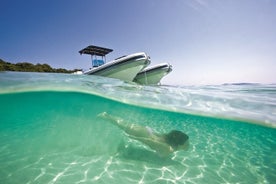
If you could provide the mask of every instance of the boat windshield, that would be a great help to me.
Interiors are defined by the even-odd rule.
[[[92,59],[92,67],[98,67],[104,64],[105,63],[103,59]]]

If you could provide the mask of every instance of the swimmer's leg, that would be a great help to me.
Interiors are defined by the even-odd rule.
[[[147,129],[146,127],[141,126],[134,124],[130,124],[126,122],[122,119],[118,117],[107,114],[109,113],[104,112],[98,115],[98,116],[102,118],[107,120],[117,126],[123,130],[128,134],[135,137],[147,137],[151,136],[151,135]]]
[[[122,120],[124,119],[121,119],[121,118],[109,115],[107,112],[102,112],[104,113],[101,113],[97,116],[102,118],[106,120],[107,120],[120,128],[124,130],[125,130],[126,128],[127,130],[129,125]]]

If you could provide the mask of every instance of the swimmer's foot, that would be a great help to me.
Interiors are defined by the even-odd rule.
[[[110,115],[106,112],[103,112],[97,115],[97,116],[103,119],[108,120],[116,121],[118,119],[115,117]]]
[[[97,117],[106,118],[108,116],[107,112],[103,112],[99,114],[98,113]]]
[[[123,121],[121,118],[110,115],[106,112],[103,112],[97,115],[97,116],[103,119],[108,120],[113,123],[118,124],[116,125],[120,125]]]

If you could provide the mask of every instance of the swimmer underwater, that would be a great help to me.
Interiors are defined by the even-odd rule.
[[[132,124],[125,122],[121,118],[110,115],[105,112],[98,114],[99,118],[100,117],[106,120],[107,120],[120,128],[129,136],[127,137],[134,139],[143,143],[148,146],[152,149],[157,152],[159,156],[165,157],[172,153],[176,151],[185,150],[187,150],[189,146],[189,136],[182,132],[177,130],[173,130],[170,132],[166,134],[162,134],[154,132],[151,128],[146,126],[146,127],[135,124]]]

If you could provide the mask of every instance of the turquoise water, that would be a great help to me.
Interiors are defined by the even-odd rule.
[[[1,72],[0,78],[0,183],[250,183],[276,183],[276,85],[247,84],[212,86],[142,86],[117,80],[91,76],[81,76],[57,74],[20,73],[12,72]],[[167,158],[161,158],[154,152],[143,144],[128,138],[120,129],[96,116],[103,111],[122,118],[126,121],[152,127],[156,131],[163,133],[176,129],[185,132],[190,138],[190,145],[189,150],[176,152]]]

